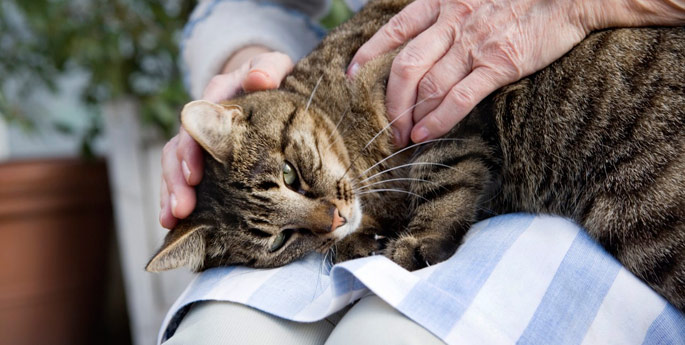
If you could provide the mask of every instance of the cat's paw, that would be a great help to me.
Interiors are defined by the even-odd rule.
[[[404,268],[411,271],[426,267],[443,261],[449,258],[455,252],[458,245],[449,240],[428,236],[421,237],[412,235],[404,235],[396,239],[391,240],[384,252],[385,256]]]
[[[383,247],[383,239],[378,237],[379,236],[357,233],[355,233],[343,239],[335,245],[335,250],[334,263],[337,263],[358,258],[380,254]]]

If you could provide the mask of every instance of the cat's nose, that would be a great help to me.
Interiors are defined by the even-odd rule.
[[[346,224],[347,223],[347,219],[341,215],[338,209],[336,208],[333,213],[333,218],[331,227],[331,231],[335,230],[339,227]]]

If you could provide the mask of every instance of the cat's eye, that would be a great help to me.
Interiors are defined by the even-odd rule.
[[[277,235],[275,236],[273,240],[270,248],[270,252],[274,252],[280,249],[285,243],[288,237],[287,233],[286,231],[282,231]]]
[[[286,162],[284,162],[283,167],[283,179],[287,186],[292,186],[296,183],[297,179],[297,174],[294,168],[290,163]]]

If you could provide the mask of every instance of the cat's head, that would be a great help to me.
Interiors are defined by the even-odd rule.
[[[197,188],[197,205],[195,211],[169,232],[163,245],[145,268],[149,271],[161,271],[189,264],[194,271],[211,267],[236,264],[257,267],[271,267],[283,265],[314,251],[325,251],[336,242],[357,229],[360,223],[362,215],[359,201],[353,193],[349,174],[350,158],[333,122],[312,107],[308,108],[300,96],[281,91],[253,93],[231,101],[230,105],[219,105],[204,101],[195,101],[185,106],[181,116],[183,126],[205,150],[205,173],[201,183]]]

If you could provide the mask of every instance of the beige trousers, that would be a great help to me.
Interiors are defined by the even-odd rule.
[[[300,323],[282,319],[240,304],[225,302],[204,302],[194,305],[182,321],[175,334],[164,345],[190,345],[231,344],[251,345],[258,344],[299,345],[342,345],[353,344],[357,345],[386,344],[400,345],[404,344],[443,345],[442,341],[419,325],[404,316],[379,298],[374,295],[362,299],[346,312],[339,313],[320,321],[312,323]]]

